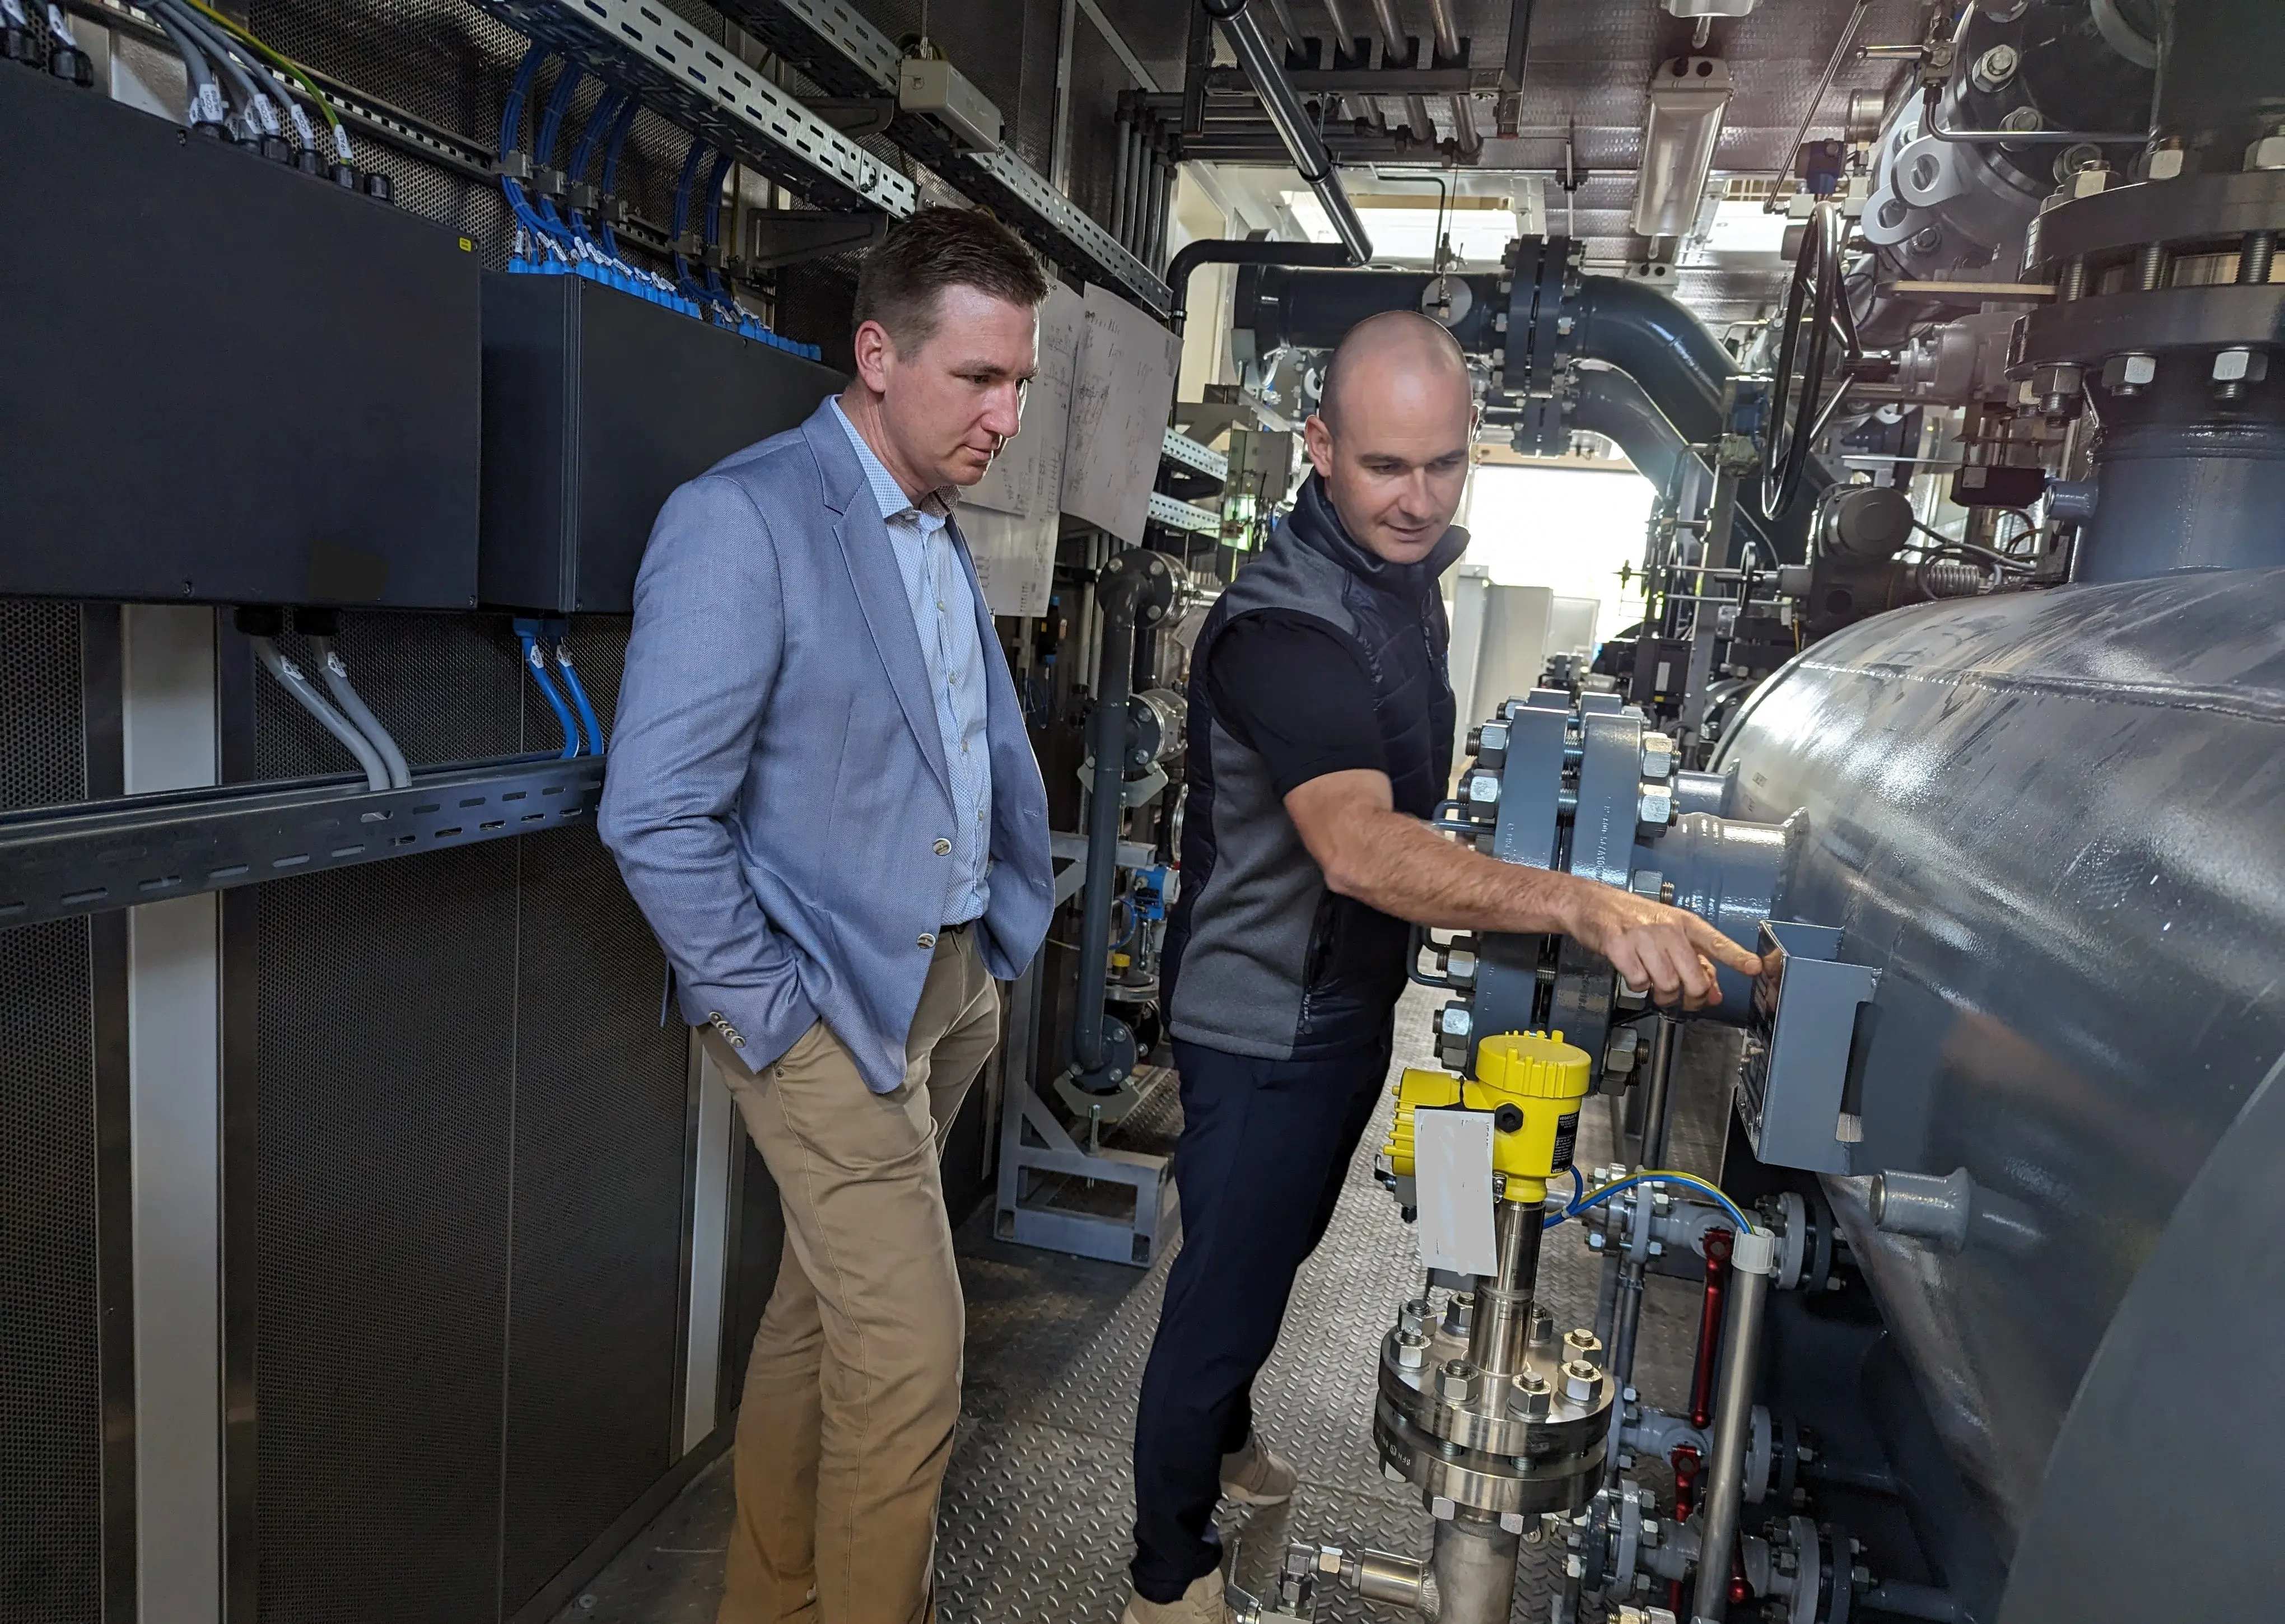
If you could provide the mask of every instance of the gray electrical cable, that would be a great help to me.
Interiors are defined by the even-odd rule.
[[[246,134],[258,136],[265,132],[265,123],[257,110],[268,104],[268,98],[238,59],[232,42],[189,8],[169,4],[169,0],[157,0],[161,10],[172,13],[181,28],[191,34],[230,80],[240,108]]]
[[[184,31],[166,8],[160,5],[151,13],[182,57],[186,75],[186,105],[185,122],[192,126],[221,121],[200,119],[202,91],[210,95],[212,105],[222,105],[222,97],[209,60],[192,38]]]
[[[334,647],[331,637],[312,637],[310,643],[326,687],[343,716],[368,740],[385,764],[391,787],[402,788],[411,785],[411,772],[403,753],[386,727],[375,717],[351,684],[346,665]]]
[[[392,787],[388,769],[371,741],[317,692],[299,666],[279,652],[271,638],[257,636],[248,639],[259,661],[302,707],[355,756],[366,776],[369,789],[381,792]]]

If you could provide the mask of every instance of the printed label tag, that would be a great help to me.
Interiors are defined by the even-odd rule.
[[[1481,1110],[1416,1110],[1414,1119],[1418,1241],[1422,1267],[1488,1275],[1496,1271],[1496,1250],[1493,1221],[1492,1165],[1492,1118]]]

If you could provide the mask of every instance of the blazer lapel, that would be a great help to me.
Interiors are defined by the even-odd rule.
[[[834,530],[869,632],[906,718],[936,779],[949,796],[951,789],[940,730],[918,635],[890,538],[857,457],[828,402],[805,427],[827,490],[828,505],[839,512]]]

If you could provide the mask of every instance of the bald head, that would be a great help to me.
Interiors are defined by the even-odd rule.
[[[1428,554],[1447,530],[1464,489],[1474,413],[1471,379],[1460,347],[1444,327],[1416,311],[1385,311],[1355,325],[1342,340],[1327,366],[1318,412],[1306,421],[1305,436],[1311,459],[1344,525],[1355,541],[1391,562],[1413,562]]]
[[[1390,389],[1420,398],[1417,404],[1433,408],[1441,391],[1452,391],[1444,403],[1456,400],[1463,412],[1472,408],[1472,390],[1463,352],[1447,328],[1419,312],[1401,310],[1379,313],[1357,323],[1344,336],[1330,359],[1323,380],[1319,412],[1338,433],[1351,398],[1384,398]]]

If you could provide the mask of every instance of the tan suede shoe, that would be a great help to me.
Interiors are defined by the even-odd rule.
[[[1268,1446],[1252,1434],[1242,1450],[1221,1458],[1219,1476],[1224,1497],[1237,1503],[1254,1506],[1277,1505],[1290,1499],[1298,1484],[1298,1472],[1292,1463]]]
[[[1169,1604],[1156,1604],[1132,1593],[1121,1615],[1120,1624],[1235,1624],[1235,1616],[1225,1598],[1222,1576],[1217,1568],[1190,1583],[1181,1600]]]

